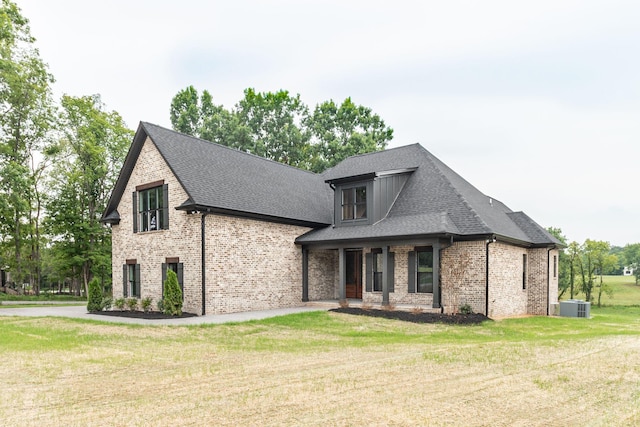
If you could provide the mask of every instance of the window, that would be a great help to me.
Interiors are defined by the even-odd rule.
[[[553,257],[553,278],[556,278],[557,276],[557,257],[555,254]]]
[[[134,220],[134,232],[142,231],[140,232],[168,229],[168,186],[160,181],[136,187],[136,191],[133,194]]]
[[[181,289],[183,300],[184,300],[183,270],[183,263],[179,262],[179,258],[166,258],[166,262],[162,264],[162,293],[164,296],[164,284],[166,280],[167,270],[173,271],[176,275]]]
[[[342,199],[341,203],[342,211],[342,220],[350,220],[367,219],[367,213],[366,186],[359,186],[357,187],[347,188],[342,190]]]
[[[384,254],[381,248],[374,248],[371,252],[365,255],[366,287],[366,292],[383,292],[383,274],[387,276],[388,293],[394,293],[394,264],[395,254],[392,252],[387,252],[387,265],[388,271],[383,271],[384,263]]]
[[[523,262],[522,269],[523,273],[522,280],[522,288],[523,290],[527,288],[526,287],[527,279],[526,281],[527,275],[527,255],[525,254],[523,254]]]
[[[383,264],[383,257],[381,252],[373,252],[373,292],[382,292],[383,288],[382,280]]]
[[[433,293],[433,249],[430,247],[417,250],[416,252],[417,270],[417,293]]]
[[[140,264],[137,264],[135,259],[131,260],[126,260],[126,262],[123,266],[123,297],[131,297],[140,298],[141,294],[140,277]]]

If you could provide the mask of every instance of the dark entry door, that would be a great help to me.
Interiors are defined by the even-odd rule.
[[[345,252],[346,258],[346,272],[345,270],[346,278],[346,298],[353,298],[362,299],[362,250],[348,250]]]

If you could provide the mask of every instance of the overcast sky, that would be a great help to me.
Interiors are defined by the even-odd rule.
[[[83,0],[16,0],[29,20],[42,57],[55,77],[54,96],[100,94],[108,109],[118,111],[133,130],[141,120],[169,127],[169,105],[174,94],[190,85],[211,91],[216,103],[232,109],[248,86],[260,91],[289,90],[310,106],[330,99],[339,102],[350,96],[355,103],[371,107],[395,132],[390,148],[418,142],[483,192],[507,204],[513,211],[523,211],[543,226],[560,227],[569,240],[602,239],[616,245],[640,242],[640,7],[638,0],[434,1],[260,1],[238,0],[211,1]]]

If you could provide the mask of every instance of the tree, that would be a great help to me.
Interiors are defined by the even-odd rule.
[[[627,244],[623,249],[621,255],[622,261],[626,267],[634,268],[635,284],[638,285],[640,278],[640,243],[635,243],[633,244]]]
[[[558,268],[558,287],[559,293],[558,298],[561,298],[568,289],[571,288],[571,298],[573,298],[573,277],[572,266],[570,265],[570,261],[564,249],[559,249]],[[564,245],[567,246],[566,237],[562,234],[562,230],[560,228],[548,227],[547,230],[550,233]]]
[[[183,304],[182,292],[179,285],[176,273],[172,270],[167,270],[167,274],[164,286],[164,291],[162,305],[163,312],[168,315],[177,316],[182,315],[182,302]]]
[[[568,245],[567,250],[567,262],[569,274],[570,299],[574,299],[575,293],[575,287],[576,275],[579,269],[578,267],[580,260],[581,249],[579,244],[574,241]]]
[[[314,156],[311,169],[315,172],[321,172],[335,165],[348,157],[358,154],[373,152],[385,149],[388,141],[393,138],[393,130],[385,125],[384,121],[369,108],[354,104],[350,98],[346,98],[339,107],[333,100],[324,102],[316,106],[312,115],[306,120],[305,124],[309,129],[313,137]]]
[[[87,311],[92,312],[101,311],[103,307],[103,293],[99,282],[97,278],[93,278],[89,283],[89,290],[87,300]]]
[[[592,301],[592,294],[595,284],[595,275],[599,268],[601,273],[608,265],[605,259],[609,252],[610,246],[608,242],[587,239],[580,247],[579,255],[576,260],[581,280],[581,290],[585,295],[585,301]]]
[[[59,119],[61,135],[57,145],[48,152],[55,160],[55,168],[51,171],[50,180],[51,199],[47,207],[49,214],[48,229],[55,241],[53,248],[59,263],[59,268],[65,270],[68,277],[79,279],[86,292],[89,281],[97,275],[110,277],[111,261],[111,248],[110,233],[99,221],[108,201],[109,193],[114,185],[133,134],[126,126],[118,113],[106,111],[98,95],[81,97],[62,96],[62,111]]]
[[[287,90],[280,90],[276,93],[268,92],[263,93],[257,92],[251,87],[244,91],[244,98],[237,104],[236,109],[240,123],[248,129],[251,147],[244,147],[248,152],[292,166],[308,170],[310,157],[309,134],[302,126],[303,120],[308,114],[308,108],[301,100],[299,95],[291,96]]]
[[[313,114],[309,114],[309,109],[302,101],[299,94],[294,96],[285,90],[261,93],[252,88],[245,89],[243,99],[238,102],[233,110],[227,110],[221,105],[215,105],[209,92],[205,90],[200,96],[192,85],[174,95],[171,106],[171,121],[174,129],[181,132],[300,168],[320,172],[350,156],[384,149],[393,136],[393,130],[385,125],[381,118],[369,108],[356,105],[348,98],[339,106],[330,100],[316,106]]]
[[[28,277],[37,292],[40,280],[39,276],[40,228],[41,199],[38,187],[43,169],[35,160],[37,152],[44,148],[54,117],[50,86],[54,80],[34,45],[35,39],[31,36],[27,18],[22,16],[16,4],[8,0],[3,0],[0,9],[0,232],[5,262],[10,266],[13,280],[21,284]]]

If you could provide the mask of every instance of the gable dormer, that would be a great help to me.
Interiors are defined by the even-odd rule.
[[[350,226],[374,224],[384,218],[388,213],[410,175],[416,168],[378,172],[334,179],[325,181],[334,189],[334,226]]]

